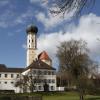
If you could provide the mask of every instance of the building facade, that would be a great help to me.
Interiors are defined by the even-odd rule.
[[[4,64],[0,64],[0,91],[9,91],[9,90],[13,92],[17,92],[16,93],[20,92],[20,88],[19,87],[15,87],[15,83],[18,81],[15,81],[19,78],[23,70],[23,68],[7,68]]]
[[[23,91],[24,85],[23,88],[21,88],[20,86],[16,86],[16,82],[20,81],[22,77],[26,76],[31,77],[32,77],[32,80],[31,82],[29,80],[29,85],[30,87],[32,81],[32,83],[33,84],[34,84],[33,92],[34,91],[44,91],[45,89],[45,84],[49,85],[48,86],[48,91],[56,91],[56,72],[55,68],[52,67],[52,61],[50,57],[48,55],[46,51],[44,51],[39,54],[37,54],[37,36],[38,28],[36,26],[32,25],[31,25],[26,29],[27,37],[27,50],[26,67],[24,68],[7,68],[5,65],[1,64],[0,65],[0,90],[12,90],[17,93],[22,92],[24,92],[24,89]],[[30,90],[28,86],[27,88],[26,86],[26,90],[25,92],[30,92]]]

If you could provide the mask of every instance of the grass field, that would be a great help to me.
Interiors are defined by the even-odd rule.
[[[57,94],[47,95],[45,96],[44,94],[43,99],[44,100],[79,100],[79,98],[78,94],[74,93],[70,92],[72,93],[63,93],[59,94],[61,93]],[[87,95],[85,98],[85,100],[100,100],[100,96]]]
[[[45,96],[44,95],[43,100],[78,100],[80,99],[76,96]]]
[[[77,96],[45,96],[44,95],[43,100],[79,100],[79,97]],[[100,97],[97,96],[93,97],[95,96],[90,97],[92,96],[89,97],[84,99],[87,100],[100,100]]]
[[[15,96],[29,96],[27,95],[32,96],[42,96],[43,98],[43,100],[79,100],[79,97],[77,93],[75,92],[47,92],[49,93],[43,92],[39,92],[41,93],[30,93],[32,94],[28,93],[20,94],[15,94]],[[86,97],[85,95],[85,100],[100,100],[100,96],[88,95]],[[2,99],[5,100],[9,100],[7,99]],[[9,96],[8,94],[7,96]],[[12,96],[11,94],[10,96]],[[0,100],[2,100],[1,98]],[[1,96],[1,95],[0,94],[0,96]]]

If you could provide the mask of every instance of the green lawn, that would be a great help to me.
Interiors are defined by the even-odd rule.
[[[73,93],[68,92],[66,93],[57,93],[50,95],[46,96],[48,95],[44,96],[46,95],[43,96],[43,100],[78,100],[79,98],[77,94],[72,92]]]
[[[44,95],[43,100],[78,100],[80,99],[76,96],[45,96]]]
[[[79,97],[77,96],[45,96],[44,95],[43,100],[79,100]],[[100,100],[100,96],[94,96],[96,97],[92,96],[91,98],[91,96],[85,99],[86,100]]]
[[[43,98],[43,100],[79,100],[79,97],[77,93],[75,92],[47,92],[49,93],[43,92],[38,93],[40,92],[36,93],[30,93],[32,94],[28,93],[20,94],[15,94],[15,96],[29,96],[27,95],[34,96],[42,96]],[[100,96],[87,95],[85,98],[85,100],[100,100]],[[5,95],[0,95],[0,97],[3,96],[5,97]],[[7,99],[0,99],[1,100],[9,100]],[[9,96],[14,96],[12,95],[6,95]]]
[[[45,96],[46,95],[43,96],[43,100],[79,100],[79,98],[78,94],[71,92],[72,93],[67,93],[61,94],[63,93],[60,94],[59,92],[59,95],[57,94],[52,95],[54,94],[51,95],[47,95]],[[85,97],[85,100],[100,100],[100,96],[97,96],[89,95]]]

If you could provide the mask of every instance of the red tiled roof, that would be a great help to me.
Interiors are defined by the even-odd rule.
[[[37,61],[33,61],[33,63],[28,66],[25,70],[32,68],[35,69],[45,69],[52,70],[56,70],[56,69],[49,65],[40,60],[35,60]]]
[[[23,71],[25,69],[23,68],[7,68],[6,65],[2,64],[0,64],[0,72],[13,72],[17,73],[18,71],[18,73]]]
[[[45,51],[41,52],[38,56],[38,59],[41,60],[51,60],[47,53],[45,52],[47,51]]]

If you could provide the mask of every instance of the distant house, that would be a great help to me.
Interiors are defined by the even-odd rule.
[[[34,85],[34,91],[44,91],[45,87],[44,85],[47,85],[48,87],[47,91],[56,91],[56,69],[52,67],[52,61],[50,57],[48,55],[46,51],[44,51],[39,54],[37,54],[37,36],[38,28],[36,26],[32,25],[31,25],[27,28],[26,33],[27,31],[27,62],[26,60],[27,66],[24,68],[9,68],[5,66],[7,65],[0,64],[0,90],[12,90],[17,93],[21,92],[25,92],[19,87],[15,87],[15,83],[19,80],[21,79],[21,77],[26,75],[30,77],[30,76],[34,79],[38,78],[38,82],[35,82]],[[30,91],[27,86],[26,92],[30,92]]]

